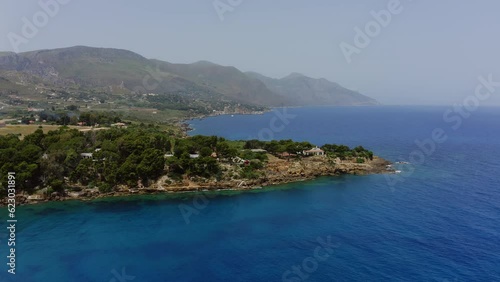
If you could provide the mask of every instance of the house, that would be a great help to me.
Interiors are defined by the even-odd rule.
[[[304,156],[321,156],[325,155],[325,152],[323,150],[316,146],[315,148],[309,150],[305,150],[302,152]]]
[[[80,156],[85,159],[91,159],[93,158],[93,154],[91,153],[81,153]]]
[[[0,128],[5,127],[6,127],[6,124],[2,122],[0,122]]]
[[[266,153],[267,151],[263,149],[252,149],[249,151],[256,153]]]
[[[190,154],[190,158],[192,159],[196,159],[200,157],[200,155],[198,154]]]

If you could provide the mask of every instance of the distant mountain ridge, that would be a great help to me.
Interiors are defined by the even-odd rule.
[[[22,95],[24,91],[33,91],[40,88],[61,89],[65,91],[72,88],[73,92],[83,91],[105,93],[112,95],[129,95],[130,99],[139,94],[150,93],[174,93],[190,99],[198,99],[210,101],[226,101],[267,107],[272,106],[339,105],[376,105],[378,102],[357,92],[351,91],[325,79],[315,79],[295,73],[282,79],[274,79],[255,73],[245,73],[232,66],[223,66],[205,61],[188,64],[176,64],[153,59],[148,59],[136,53],[127,50],[106,48],[97,48],[82,46],[47,50],[42,50],[20,53],[0,52],[0,77],[3,81],[0,85],[0,93],[16,92]]]
[[[345,88],[336,83],[327,80],[323,78],[317,79],[311,78],[299,73],[293,73],[281,79],[275,79],[253,72],[247,72],[246,74],[261,81],[272,91],[284,97],[290,105],[302,106],[323,105],[336,105],[341,106],[364,105],[380,105],[376,100],[351,90]]]

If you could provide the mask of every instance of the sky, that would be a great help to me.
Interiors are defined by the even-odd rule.
[[[234,66],[243,71],[255,71],[271,77],[280,78],[292,72],[298,72],[316,78],[325,78],[374,98],[385,104],[454,105],[472,95],[479,82],[478,77],[492,75],[494,81],[500,81],[500,16],[500,0],[461,1],[445,0],[309,0],[145,0],[141,1],[111,0],[0,0],[0,51],[26,51],[67,47],[78,45],[127,49],[147,57],[178,63],[188,63],[205,60],[224,65]],[[482,101],[482,105],[500,105],[500,88],[489,100]],[[36,32],[26,33],[26,21],[35,26]],[[46,3],[51,9],[44,9],[41,4]]]

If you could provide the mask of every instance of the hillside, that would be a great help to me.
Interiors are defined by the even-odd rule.
[[[210,88],[222,94],[226,97],[233,100],[245,103],[250,103],[267,106],[277,106],[287,102],[286,100],[268,89],[261,81],[250,78],[246,74],[231,66],[222,66],[209,62],[202,61],[191,64],[175,64],[162,62],[158,62],[162,70],[181,76],[202,85]]]
[[[238,113],[246,113],[263,110],[267,107],[290,105],[296,106],[317,105],[375,105],[376,101],[360,94],[346,89],[335,83],[322,79],[317,80],[301,75],[295,74],[282,79],[273,79],[254,73],[244,73],[232,66],[223,66],[204,61],[188,64],[176,64],[144,57],[131,51],[117,49],[78,46],[74,47],[18,53],[0,52],[0,102],[10,106],[11,114],[27,108],[63,110],[69,106],[76,105],[81,109],[112,110],[127,112],[131,117],[140,116],[151,118],[151,113],[160,113],[155,120],[164,121],[166,117],[188,117],[211,114]],[[134,109],[143,113],[129,113]]]
[[[345,88],[336,83],[327,80],[323,78],[319,79],[311,78],[301,74],[295,73],[280,79],[275,79],[253,72],[246,72],[247,75],[261,81],[272,91],[279,94],[286,100],[288,105],[300,106],[313,105],[334,105],[341,106],[364,105],[378,105],[379,103],[375,100],[359,93]]]
[[[178,91],[195,91],[199,98],[213,98],[214,95],[244,103],[266,106],[279,105],[280,101],[279,96],[271,92],[259,81],[255,81],[233,67],[226,67],[214,64],[197,63],[191,64],[173,64],[157,60],[150,60],[130,51],[114,49],[95,48],[79,46],[69,48],[35,51],[17,54],[8,53],[0,57],[0,75],[13,81],[17,80],[29,84],[36,84],[40,83],[52,87],[73,87],[87,89],[97,89],[114,93],[132,93],[141,92],[170,93]]]

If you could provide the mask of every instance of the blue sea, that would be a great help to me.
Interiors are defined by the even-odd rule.
[[[397,165],[402,174],[389,176],[382,175],[327,177],[254,191],[114,198],[91,202],[69,202],[22,206],[18,211],[16,276],[7,273],[6,228],[0,231],[0,248],[3,264],[0,281],[44,282],[93,281],[117,282],[130,281],[365,281],[500,281],[500,108],[484,107],[463,116],[450,112],[448,107],[382,107],[314,107],[279,109],[262,115],[221,116],[192,121],[193,134],[218,135],[231,139],[273,138],[280,139],[308,140],[315,144],[338,143],[369,148],[378,155],[392,161],[408,161],[409,165]],[[6,214],[2,211],[2,225]]]

